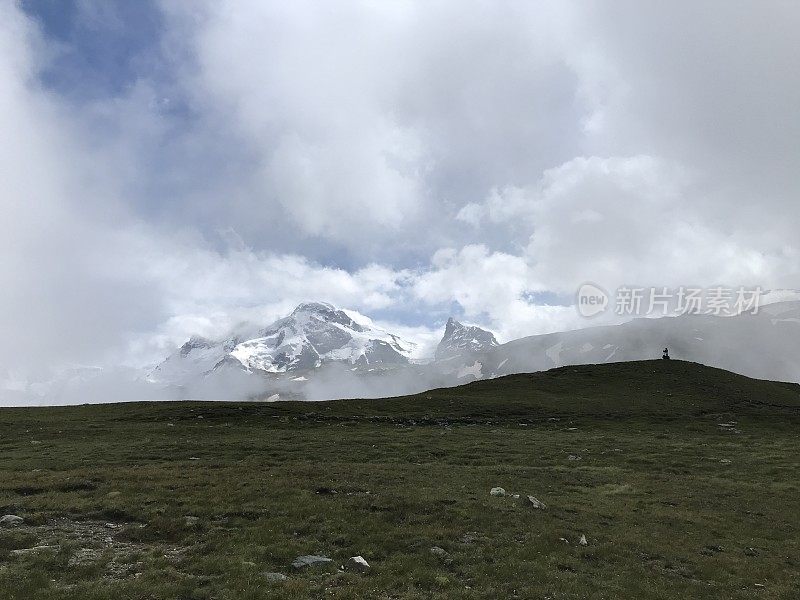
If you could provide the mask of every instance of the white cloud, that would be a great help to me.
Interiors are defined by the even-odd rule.
[[[503,339],[578,325],[573,309],[536,300],[551,291],[566,299],[586,280],[604,285],[756,285],[799,289],[800,168],[800,71],[795,68],[800,10],[792,3],[736,6],[618,3],[598,8],[577,3],[294,3],[217,1],[166,4],[160,68],[142,74],[119,93],[82,102],[45,88],[41,75],[56,47],[14,3],[0,3],[0,166],[3,183],[0,198],[1,367],[13,368],[81,362],[150,361],[194,332],[215,336],[244,319],[270,321],[303,300],[321,299],[384,317],[383,326],[401,328],[431,347],[437,319],[456,302],[467,318],[495,330]],[[93,28],[120,26],[112,10],[87,0],[80,7]],[[436,314],[422,326],[391,323],[404,312]]]

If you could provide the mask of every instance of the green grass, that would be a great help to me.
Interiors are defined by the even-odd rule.
[[[397,399],[274,404],[152,403],[0,411],[0,512],[24,516],[26,527],[0,530],[0,599],[52,599],[459,598],[800,598],[800,386],[757,381],[690,363],[651,361],[565,368],[539,374],[514,376]],[[331,569],[294,573],[288,565],[302,554],[323,554],[337,561]],[[491,486],[538,497],[549,506],[545,512],[528,508],[519,500],[489,496]],[[336,567],[358,553],[373,565],[368,573],[337,572]],[[269,581],[266,572],[286,573],[288,581]],[[440,558],[429,551],[435,545],[449,553]],[[197,526],[187,526],[185,516],[200,517]],[[582,533],[589,539],[586,547],[576,544]]]

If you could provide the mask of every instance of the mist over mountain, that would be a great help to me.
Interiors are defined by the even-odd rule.
[[[289,314],[269,324],[239,324],[231,334],[214,341],[196,335],[148,370],[84,368],[67,369],[49,380],[34,382],[4,380],[4,397],[11,403],[75,404],[99,398],[105,401],[150,399],[293,400],[320,400],[351,397],[381,397],[406,394],[516,373],[540,371],[565,365],[603,363],[658,358],[663,348],[668,347],[673,358],[702,363],[756,378],[800,382],[800,301],[767,304],[756,313],[728,317],[697,314],[656,318],[639,318],[619,325],[603,326],[525,337],[500,344],[490,331],[449,318],[433,357],[419,358],[415,344],[378,326],[365,315],[324,302],[303,302]]]

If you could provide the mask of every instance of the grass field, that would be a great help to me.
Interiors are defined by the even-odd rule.
[[[0,599],[73,599],[440,598],[648,598],[800,598],[800,386],[758,381],[677,360],[563,368],[540,374],[513,376],[399,399],[318,403],[151,403],[57,408],[0,410],[0,513],[24,517],[24,526],[0,529]],[[290,565],[297,556],[312,554],[330,556],[329,566],[296,571]],[[337,568],[353,555],[363,556],[372,567],[365,574]],[[546,511],[524,504],[529,494],[547,504]],[[495,498],[488,492],[499,485],[510,495]]]

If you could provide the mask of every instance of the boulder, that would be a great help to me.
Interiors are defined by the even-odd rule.
[[[586,538],[585,534],[582,534],[580,537],[578,544],[582,546],[587,546],[588,544],[587,538]]]
[[[502,497],[506,495],[506,491],[501,487],[493,487],[490,491],[490,495],[496,497]]]
[[[361,556],[360,555],[356,556],[350,557],[344,567],[348,570],[360,572],[365,572],[369,570],[370,566],[366,560]]]
[[[24,518],[18,516],[9,514],[4,516],[0,518],[0,527],[9,528],[18,527],[24,524]]]

